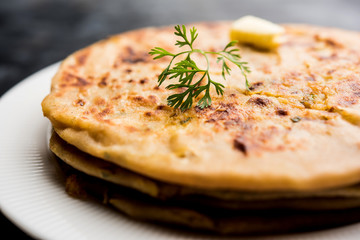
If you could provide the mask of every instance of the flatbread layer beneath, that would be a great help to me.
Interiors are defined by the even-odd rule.
[[[120,211],[129,216],[140,220],[161,223],[168,225],[185,227],[187,229],[196,229],[198,233],[202,230],[209,233],[213,232],[223,234],[256,234],[256,235],[294,232],[323,229],[358,222],[360,218],[360,208],[355,208],[342,210],[322,211],[291,210],[287,209],[259,210],[235,210],[218,209],[211,207],[195,205],[186,203],[179,203],[159,200],[145,195],[131,189],[122,187],[85,174],[76,170],[61,160],[57,158],[61,170],[65,177],[66,187],[67,193],[75,197],[85,199],[95,199]]]
[[[183,202],[195,205],[210,206],[215,208],[230,209],[241,209],[245,210],[258,209],[303,209],[319,211],[320,210],[330,210],[360,207],[360,186],[356,185],[335,189],[320,191],[298,192],[256,192],[229,190],[217,190],[193,188],[186,186],[171,184],[152,179],[122,168],[114,164],[92,156],[81,151],[63,140],[53,131],[50,141],[50,149],[60,159],[73,168],[88,175],[119,185],[133,189],[158,199],[179,202]]]
[[[238,46],[243,60],[248,61],[252,72],[248,76],[252,90],[249,94],[245,91],[243,75],[233,65],[231,75],[224,82],[221,77],[221,66],[216,63],[216,55],[210,58],[211,70],[214,80],[226,85],[224,96],[217,96],[213,88],[211,94],[213,102],[211,107],[203,109],[195,106],[182,113],[167,106],[166,97],[181,90],[166,90],[165,85],[174,82],[168,80],[164,86],[157,87],[157,77],[169,62],[169,58],[153,61],[148,51],[155,46],[164,48],[172,52],[180,51],[174,44],[176,40],[172,27],[147,28],[120,34],[94,44],[75,53],[65,59],[52,81],[51,92],[42,103],[44,115],[49,118],[59,136],[82,151],[148,177],[170,183],[206,189],[226,189],[260,191],[304,191],[328,189],[357,183],[360,179],[360,55],[360,34],[356,32],[305,25],[285,25],[286,32],[281,46],[275,52],[260,52],[245,46]],[[194,47],[219,52],[229,41],[229,22],[189,24],[198,28],[199,35]],[[194,56],[201,66],[200,56]]]

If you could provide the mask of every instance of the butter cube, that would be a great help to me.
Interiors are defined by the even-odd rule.
[[[260,49],[267,50],[275,49],[279,44],[278,37],[286,31],[282,26],[278,25],[266,20],[252,16],[246,16],[237,20],[232,24],[230,32],[230,40],[236,40],[240,43],[248,44]]]

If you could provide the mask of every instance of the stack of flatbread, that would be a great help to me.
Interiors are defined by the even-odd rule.
[[[146,28],[114,36],[83,49],[66,58],[52,81],[51,92],[42,103],[44,115],[51,121],[54,131],[50,141],[50,149],[58,158],[66,177],[66,189],[69,194],[79,197],[94,197],[132,217],[221,233],[236,234],[255,234],[309,230],[342,225],[360,221],[360,33],[342,30],[304,25],[284,25],[285,29],[281,45],[274,51],[260,51],[248,46],[239,45],[240,54],[252,71],[248,76],[251,92],[246,91],[244,77],[236,67],[232,67],[231,76],[224,80],[215,56],[210,58],[211,76],[226,86],[224,95],[220,96],[212,89],[212,106],[202,109],[195,105],[185,113],[167,106],[167,97],[183,89],[167,90],[165,86],[177,80],[166,80],[164,86],[157,86],[157,78],[171,60],[164,58],[154,61],[148,53],[152,47],[161,47],[171,52],[181,51],[174,44],[177,38],[172,27]],[[221,51],[229,41],[230,22],[194,23],[199,35],[194,47],[210,51]]]

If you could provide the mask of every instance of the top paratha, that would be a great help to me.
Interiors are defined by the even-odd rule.
[[[244,60],[249,62],[252,72],[249,76],[252,92],[245,95],[243,77],[235,68],[225,83],[226,87],[223,98],[212,94],[213,103],[210,108],[202,109],[195,107],[182,114],[166,106],[166,98],[172,93],[163,86],[157,87],[157,76],[167,64],[167,59],[154,61],[147,53],[152,47],[157,46],[177,52],[172,27],[148,28],[117,35],[76,52],[64,61],[52,82],[51,92],[42,103],[44,115],[49,118],[60,137],[85,152],[147,176],[164,181],[204,188],[213,188],[255,190],[309,190],[336,187],[360,181],[360,44],[360,33],[342,30],[300,25],[287,25],[283,43],[275,53],[260,52],[244,46],[239,46]],[[197,42],[199,49],[220,51],[228,42],[229,22],[194,24],[199,33]],[[212,61],[212,74],[219,77],[216,81],[221,81],[221,70],[214,57]]]

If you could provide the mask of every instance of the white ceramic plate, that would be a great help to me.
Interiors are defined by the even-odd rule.
[[[74,199],[68,196],[49,159],[50,155],[47,145],[50,124],[47,119],[43,117],[40,103],[50,89],[50,82],[59,65],[55,64],[27,78],[4,95],[0,101],[0,199],[1,209],[8,218],[27,233],[35,238],[46,239],[163,239],[211,238],[209,235],[202,235],[158,226],[154,224],[140,222],[130,219],[123,215],[97,203]],[[354,224],[349,226],[323,231],[282,236],[257,237],[252,239],[353,239],[360,240],[360,224]]]

